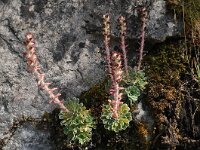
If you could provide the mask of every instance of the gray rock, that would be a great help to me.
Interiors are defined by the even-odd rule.
[[[25,123],[15,131],[14,135],[11,137],[9,141],[5,147],[3,147],[3,150],[51,150],[55,149],[51,144],[49,131],[44,129],[39,128],[36,124],[28,122],[26,123]]]
[[[182,28],[180,28],[179,24],[180,23],[167,13],[166,6],[166,1],[160,0],[156,1],[155,1],[152,6],[152,9],[150,9],[149,14],[149,20],[147,26],[147,37],[150,39],[157,41],[163,41],[168,37],[174,36],[180,34]]]
[[[39,148],[35,145],[38,140],[47,141],[48,135],[44,137],[42,132],[40,135],[38,129],[34,127],[25,125],[17,130],[10,140],[11,135],[10,130],[17,119],[18,120],[23,116],[40,119],[44,112],[51,112],[56,106],[48,103],[49,99],[47,94],[39,89],[35,78],[32,74],[28,72],[23,55],[25,50],[24,41],[24,36],[27,32],[31,32],[35,35],[37,51],[37,55],[43,70],[47,76],[45,81],[52,82],[54,87],[59,87],[62,94],[62,98],[66,99],[78,95],[105,77],[104,66],[102,65],[103,59],[101,48],[103,45],[101,33],[102,19],[102,15],[107,13],[111,16],[112,30],[112,48],[119,44],[115,39],[118,39],[117,18],[121,15],[126,16],[129,30],[128,35],[130,39],[139,39],[140,29],[139,14],[136,8],[143,5],[147,6],[149,14],[146,37],[153,40],[162,41],[169,36],[173,36],[179,33],[176,25],[173,21],[173,17],[166,15],[165,0],[158,0],[154,2],[150,1],[104,0],[46,0],[1,0],[0,3],[0,91],[0,139],[4,141],[5,145],[3,147],[4,150],[11,149],[44,149],[49,145],[42,141]],[[31,143],[32,137],[36,137],[36,142]],[[26,145],[30,143],[31,148]]]

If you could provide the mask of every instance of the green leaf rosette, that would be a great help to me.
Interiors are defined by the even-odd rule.
[[[123,104],[119,107],[118,114],[119,114],[118,118],[113,118],[113,114],[111,110],[112,110],[112,109],[111,105],[107,104],[109,105],[103,105],[102,113],[101,118],[101,119],[103,122],[105,128],[111,131],[118,132],[122,130],[125,130],[129,125],[129,123],[132,119],[131,112],[130,114],[130,109],[127,104]]]
[[[91,115],[90,110],[87,110],[85,106],[81,103],[80,102],[79,104],[77,99],[72,99],[74,100],[69,101],[66,105],[70,112],[60,112],[59,117],[62,121],[61,120],[61,125],[65,126],[64,129],[64,134],[66,134],[71,142],[72,141],[77,142],[82,145],[83,144],[90,141],[92,136],[92,129],[96,128],[95,127],[95,121],[94,123],[93,118]]]

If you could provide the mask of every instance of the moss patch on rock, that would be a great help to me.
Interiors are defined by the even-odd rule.
[[[193,114],[195,109],[199,112],[198,106],[199,104],[192,95],[190,99],[188,96],[192,94],[191,89],[186,87],[186,85],[189,81],[192,85],[194,81],[191,80],[192,76],[190,65],[189,65],[185,56],[185,47],[182,40],[178,40],[175,42],[169,40],[162,44],[155,46],[154,48],[146,58],[145,62],[147,65],[146,73],[148,77],[148,84],[145,97],[146,101],[146,105],[150,107],[152,115],[155,121],[154,132],[154,137],[152,140],[152,148],[158,147],[162,149],[169,148],[169,147],[173,148],[177,147],[184,148],[182,147],[185,143],[188,147],[190,144],[184,141],[185,137],[186,138],[194,140],[195,138],[194,136],[190,136],[189,132],[185,132],[185,128],[189,127],[192,131],[191,125],[192,126],[189,122],[185,121],[185,117],[190,120],[192,116],[188,116],[187,111],[186,103],[190,104],[190,109]]]
[[[184,22],[184,36],[189,37],[187,38],[192,39],[194,44],[196,45],[200,45],[200,35],[199,37],[200,31],[200,1],[198,0],[166,0],[168,8],[174,12],[176,14],[177,18],[181,18]]]

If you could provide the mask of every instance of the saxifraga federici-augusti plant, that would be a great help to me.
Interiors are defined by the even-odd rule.
[[[144,74],[142,70],[140,69],[143,55],[144,43],[144,37],[145,33],[144,31],[146,23],[145,19],[146,15],[145,9],[142,9],[142,31],[141,38],[140,53],[138,63],[137,70],[131,69],[128,68],[126,44],[125,42],[126,36],[126,25],[125,18],[121,16],[118,18],[120,29],[120,47],[122,54],[118,52],[112,51],[110,49],[110,18],[107,14],[103,16],[103,23],[104,25],[103,30],[105,51],[105,55],[106,67],[108,74],[110,78],[110,87],[109,89],[110,97],[108,100],[108,104],[104,104],[102,107],[101,121],[102,120],[105,128],[112,131],[118,132],[126,129],[129,125],[129,123],[132,119],[132,114],[130,113],[130,109],[127,104],[122,102],[123,94],[125,93],[131,103],[135,102],[139,96],[141,91],[143,90],[146,83],[146,79]],[[50,88],[51,83],[45,81],[45,75],[42,71],[37,58],[35,47],[35,41],[33,36],[31,33],[27,33],[25,42],[27,50],[23,53],[27,60],[27,64],[29,71],[34,74],[38,82],[38,86],[49,94],[50,102],[59,105],[61,111],[59,114],[59,118],[62,120],[60,124],[64,126],[64,132],[67,136],[70,142],[76,142],[80,144],[83,144],[90,141],[92,136],[92,129],[95,129],[96,125],[89,109],[88,111],[85,106],[76,99],[70,99],[65,105],[63,100],[58,99],[61,95],[57,90],[57,88]],[[120,83],[125,83],[127,87],[122,87]],[[124,71],[127,77],[123,77],[123,73]],[[122,65],[122,59],[123,61],[123,68]]]
[[[105,58],[108,67],[107,68],[111,81],[111,85],[109,90],[110,94],[110,99],[108,100],[108,104],[104,104],[102,110],[101,119],[103,122],[105,128],[113,131],[118,132],[125,129],[129,126],[129,123],[132,119],[131,112],[130,114],[130,109],[127,104],[123,104],[123,102],[121,101],[123,93],[120,91],[124,89],[119,85],[122,79],[122,73],[123,73],[122,69],[121,58],[121,54],[114,51],[110,52],[110,19],[108,15],[104,15],[103,18],[103,25],[104,23],[103,32],[104,37],[105,53]]]
[[[25,45],[26,43],[26,51],[24,53],[25,58],[26,56],[27,62],[28,70],[34,74],[38,81],[38,86],[49,94],[51,104],[52,103],[54,103],[59,105],[61,110],[64,112],[69,112],[69,110],[64,106],[63,101],[59,100],[60,93],[55,94],[55,90],[56,92],[57,88],[50,88],[51,83],[45,82],[45,74],[41,71],[41,67],[39,66],[39,62],[36,55],[35,44],[35,40],[32,34],[33,33],[27,33],[26,36]]]
[[[64,101],[59,99],[59,98],[61,94],[60,93],[56,93],[57,88],[51,88],[48,86],[52,83],[45,82],[45,75],[42,71],[39,65],[39,62],[37,58],[35,47],[35,41],[33,36],[31,32],[26,34],[26,39],[25,43],[26,47],[26,51],[24,52],[25,58],[26,56],[28,69],[30,71],[34,74],[38,81],[38,86],[48,93],[51,100],[50,101],[51,103],[58,104],[60,107],[61,111],[59,115],[59,117],[62,121],[61,120],[61,125],[64,125],[64,133],[67,135],[70,142],[75,141],[73,142],[78,142],[79,144],[83,144],[90,141],[92,136],[92,131],[95,127],[95,121],[94,123],[93,118],[91,115],[90,110],[87,110],[85,106],[81,103],[79,105],[79,101],[77,99],[73,99],[64,105]]]
[[[130,111],[129,112],[130,109],[127,104],[123,104],[123,103],[121,100],[123,95],[121,91],[123,88],[119,86],[119,84],[122,79],[121,59],[121,55],[118,53],[113,51],[111,57],[112,74],[113,78],[113,82],[111,83],[110,92],[110,99],[108,100],[109,104],[103,106],[101,118],[103,122],[105,128],[113,131],[118,132],[125,129],[129,126],[129,122],[133,119],[132,118]]]
[[[128,98],[128,100],[130,104],[131,105],[135,104],[137,102],[138,98],[141,94],[143,90],[144,90],[147,83],[147,79],[144,72],[142,70],[136,71],[132,69],[130,69],[129,72],[129,77],[127,78],[123,78],[123,81],[122,81],[126,86],[125,90],[124,90]]]
[[[128,77],[126,75],[126,78],[123,78],[123,83],[127,84],[126,85],[125,92],[131,105],[135,103],[143,90],[145,89],[145,85],[147,84],[147,79],[145,76],[145,74],[141,68],[144,52],[145,38],[145,32],[147,21],[147,10],[145,7],[141,7],[139,10],[141,15],[141,23],[142,23],[141,27],[140,44],[139,52],[139,56],[136,69],[131,69],[130,67]]]
[[[126,94],[130,105],[136,102],[141,93],[144,89],[146,84],[147,84],[145,74],[141,69],[141,65],[143,57],[144,45],[145,30],[147,17],[147,13],[146,8],[141,8],[141,19],[142,23],[141,32],[141,39],[139,53],[139,57],[137,65],[137,69],[130,69],[128,68],[126,44],[125,42],[126,36],[126,32],[127,28],[126,26],[125,17],[120,16],[118,20],[119,24],[120,36],[120,48],[122,52],[122,56],[120,53],[113,51],[111,53],[110,46],[110,33],[111,35],[110,26],[110,18],[107,14],[103,16],[103,33],[104,37],[105,55],[105,59],[107,67],[107,71],[110,77],[111,86],[110,87],[110,98],[107,105],[103,105],[102,113],[101,118],[106,129],[111,130],[117,132],[125,129],[129,126],[129,122],[132,120],[132,116],[129,110],[131,109],[125,104],[121,101],[124,93]],[[120,83],[124,83],[124,87],[120,87]],[[122,58],[124,66],[122,70]],[[125,76],[123,76],[123,71],[125,71]]]
[[[91,115],[91,114],[90,110],[87,110],[85,106],[81,103],[79,103],[79,99],[75,98],[73,98],[73,99],[67,102],[66,105],[68,107],[69,111],[68,113],[62,112],[60,112],[59,117],[61,120],[62,118],[61,125],[62,125],[66,126],[64,128],[64,133],[69,136],[68,137],[70,141],[74,141],[80,143],[81,145],[85,143],[90,141],[92,137],[92,128],[93,130],[96,126]]]

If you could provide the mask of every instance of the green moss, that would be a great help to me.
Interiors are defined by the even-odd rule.
[[[184,24],[183,23],[184,30],[182,33],[182,35],[185,39],[184,43],[186,50],[185,48],[185,53],[189,64],[194,76],[198,76],[198,70],[199,58],[198,58],[200,46],[200,0],[166,0],[169,9],[173,11],[180,20],[183,20]]]
[[[90,109],[91,111],[91,112],[97,121],[98,121],[101,115],[102,108],[101,107],[103,104],[107,102],[109,95],[107,91],[108,83],[107,79],[104,80],[90,88],[89,90],[82,93],[79,98],[82,103],[88,108],[86,109]]]
[[[155,86],[157,90],[162,90],[163,88],[171,90],[170,89],[169,87],[177,87],[177,81],[180,81],[180,77],[181,73],[185,71],[185,65],[187,62],[184,55],[184,49],[183,42],[175,43],[171,42],[167,42],[165,45],[165,43],[158,47],[157,45],[156,49],[157,49],[151,56],[147,56],[145,59],[146,63],[148,63],[148,68],[147,66],[146,73],[147,75],[151,85],[150,89]],[[155,96],[159,93],[155,93],[154,96],[157,97]]]
[[[155,124],[155,133],[158,134],[165,132],[167,137],[167,130],[170,118],[179,118],[180,113],[181,109],[181,103],[183,102],[183,98],[181,88],[182,83],[181,80],[181,76],[185,71],[185,65],[187,64],[184,55],[184,47],[181,41],[176,43],[169,41],[167,42],[155,47],[156,49],[150,55],[145,58],[145,62],[147,65],[146,74],[148,77],[148,84],[145,97],[147,105],[149,106],[151,110],[152,116],[154,116]],[[175,124],[173,129],[172,127],[170,132],[176,134],[178,139],[180,134],[177,128],[177,123],[172,123]]]

